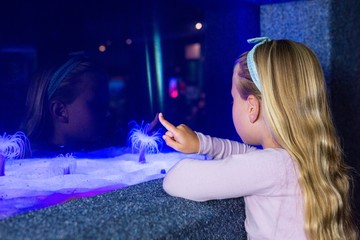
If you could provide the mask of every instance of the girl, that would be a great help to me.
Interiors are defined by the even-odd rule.
[[[27,109],[26,116],[21,127],[35,146],[35,156],[36,150],[61,151],[69,151],[80,150],[86,148],[88,149],[101,142],[99,137],[105,128],[105,124],[108,100],[108,86],[107,88],[108,74],[97,66],[86,57],[79,55],[72,57],[65,63],[54,71],[44,71],[41,76],[33,81],[29,87],[26,105]]]
[[[215,159],[210,161],[187,159],[181,161],[172,168],[166,176],[163,183],[164,190],[171,195],[198,201],[240,197],[244,197],[246,208],[246,218],[245,225],[249,239],[357,239],[357,230],[351,219],[351,213],[349,197],[349,180],[346,166],[342,158],[340,146],[333,124],[327,100],[324,77],[319,61],[313,52],[305,45],[288,40],[273,40],[265,37],[248,40],[257,43],[250,51],[241,55],[234,68],[231,93],[233,98],[233,121],[237,132],[245,144],[223,139],[213,138],[194,131],[183,125],[176,127],[164,119],[163,115],[159,113],[159,119],[163,126],[168,130],[163,137],[167,145],[181,152],[207,154]],[[257,149],[249,145],[261,145],[263,149]]]

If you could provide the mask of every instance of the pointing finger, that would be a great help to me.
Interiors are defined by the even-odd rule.
[[[168,131],[175,132],[177,131],[176,127],[166,120],[164,119],[166,118],[164,118],[162,113],[159,113],[159,120],[160,122]]]

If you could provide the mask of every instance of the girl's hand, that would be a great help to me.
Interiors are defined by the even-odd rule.
[[[199,140],[195,132],[184,124],[180,124],[180,125],[176,127],[169,122],[164,118],[162,113],[159,113],[159,120],[162,125],[167,129],[167,131],[163,137],[163,138],[167,145],[176,150],[185,153],[198,153],[200,145]]]

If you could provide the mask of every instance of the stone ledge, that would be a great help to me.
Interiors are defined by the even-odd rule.
[[[158,179],[104,194],[89,198],[77,199],[41,210],[19,215],[0,221],[0,239],[111,239],[246,239],[246,234],[244,226],[245,214],[243,198],[236,199],[220,200],[204,202],[196,202],[169,196],[162,190],[162,179]]]

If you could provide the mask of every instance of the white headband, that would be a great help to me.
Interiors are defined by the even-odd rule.
[[[251,77],[254,83],[261,93],[262,91],[262,87],[259,78],[255,61],[254,60],[254,53],[256,48],[263,43],[271,41],[271,39],[267,37],[259,37],[257,38],[248,39],[247,42],[250,43],[256,43],[256,44],[249,52],[247,56],[247,63],[250,74]]]

